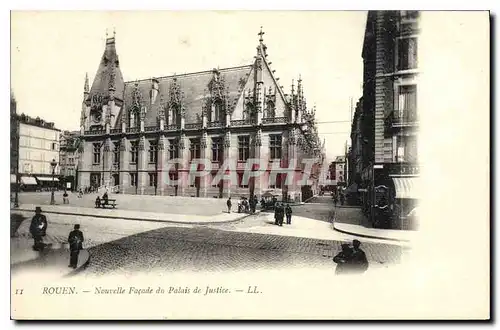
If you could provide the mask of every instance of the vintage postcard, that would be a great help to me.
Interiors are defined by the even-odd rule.
[[[405,10],[373,11],[65,11],[11,11],[11,81],[10,242],[11,318],[17,320],[136,319],[252,319],[311,320],[490,319],[489,142],[490,17],[487,11],[458,12]]]

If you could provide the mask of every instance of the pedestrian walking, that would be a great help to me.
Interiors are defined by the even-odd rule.
[[[45,245],[43,241],[43,238],[46,234],[48,223],[46,217],[42,213],[41,207],[36,206],[35,211],[35,215],[32,219],[30,227],[30,232],[34,240],[33,250],[40,251],[44,249]]]
[[[229,197],[227,201],[228,213],[231,213],[232,202],[231,201],[231,197]]]
[[[283,226],[284,214],[284,206],[281,202],[279,205],[278,212],[278,218],[279,226]]]
[[[83,194],[82,188],[80,188],[79,191],[78,198],[82,198]]]
[[[274,209],[274,215],[275,221],[275,225],[279,225],[279,203],[276,203]]]
[[[70,262],[68,267],[75,268],[77,268],[79,252],[83,249],[83,244],[84,238],[83,234],[80,230],[80,226],[79,224],[75,224],[74,226],[74,230],[70,232],[68,239],[68,242],[70,246]]]
[[[333,259],[333,261],[337,264],[335,272],[335,274],[340,275],[342,275],[348,273],[349,271],[350,262],[352,257],[353,251],[349,245],[350,244],[341,244],[341,249],[342,249]]]
[[[65,188],[63,195],[63,204],[69,204],[69,200],[67,191]]]
[[[95,206],[96,208],[100,208],[101,204],[101,201],[99,196],[97,196],[95,202]]]
[[[290,225],[291,223],[292,213],[292,209],[290,205],[288,203],[285,210],[286,216],[286,223]]]

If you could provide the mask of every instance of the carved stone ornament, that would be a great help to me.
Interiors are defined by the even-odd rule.
[[[178,143],[179,149],[180,149],[182,150],[186,148],[185,137],[183,136],[182,135],[179,139]]]
[[[109,152],[110,150],[110,145],[111,141],[108,139],[107,138],[103,144],[103,151],[105,152]]]
[[[132,95],[132,100],[131,109],[132,109],[137,112],[138,112],[143,108],[144,100],[143,96],[138,86],[138,83],[135,83],[134,89]]]
[[[164,99],[163,101],[163,97],[161,97],[160,102],[160,106],[158,112],[158,117],[161,121],[161,119],[165,120],[165,111],[166,105]]]
[[[121,140],[120,145],[120,151],[126,151],[127,149],[127,140],[124,136]]]
[[[184,98],[184,93],[183,93],[179,84],[176,77],[174,77],[172,82],[169,88],[169,108],[173,111],[177,111],[180,116],[184,117],[185,115],[185,109],[183,104]]]
[[[163,135],[162,134],[159,138],[158,143],[158,149],[161,150],[165,150],[165,139]]]
[[[207,138],[208,140],[207,134],[208,133],[204,132],[201,139],[201,148],[206,148],[207,146]]]
[[[256,133],[254,141],[255,146],[262,146],[262,137],[261,132],[259,129]]]
[[[295,128],[293,128],[289,131],[289,135],[288,142],[290,145],[294,145],[298,142],[297,141],[296,135]]]
[[[229,131],[227,132],[226,133],[224,139],[224,147],[226,148],[230,148],[231,144],[231,136]]]
[[[258,70],[262,70],[262,59],[261,57],[257,57],[256,59],[255,66],[256,64],[256,69]]]
[[[143,121],[145,120],[146,113],[146,109],[147,108],[143,107],[140,112],[140,120]]]
[[[145,150],[145,138],[143,135],[139,140],[138,150],[141,151]]]

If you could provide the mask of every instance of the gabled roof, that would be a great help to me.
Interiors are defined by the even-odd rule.
[[[116,122],[116,128],[119,124],[122,114],[132,105],[132,99],[136,84],[138,89],[142,96],[147,111],[145,119],[145,126],[153,126],[157,125],[158,112],[162,102],[166,103],[170,100],[169,91],[175,77],[177,79],[177,83],[184,94],[183,102],[186,112],[186,116],[185,123],[195,123],[200,122],[202,107],[204,101],[204,97],[208,95],[209,84],[213,77],[212,70],[183,74],[143,80],[125,82],[124,93],[124,105],[121,110]],[[219,69],[220,77],[224,80],[225,86],[229,88],[229,103],[232,108],[234,106],[234,102],[240,98],[244,84],[247,80],[253,65],[247,65],[245,66]],[[159,90],[153,105],[151,102],[153,80],[157,80]]]

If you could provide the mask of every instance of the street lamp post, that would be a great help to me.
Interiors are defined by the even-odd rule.
[[[53,205],[55,204],[55,199],[54,195],[55,191],[55,184],[54,186],[55,178],[55,171],[57,164],[57,163],[54,158],[50,164],[50,165],[52,169],[52,179],[53,186],[52,184],[51,199],[50,204]]]

